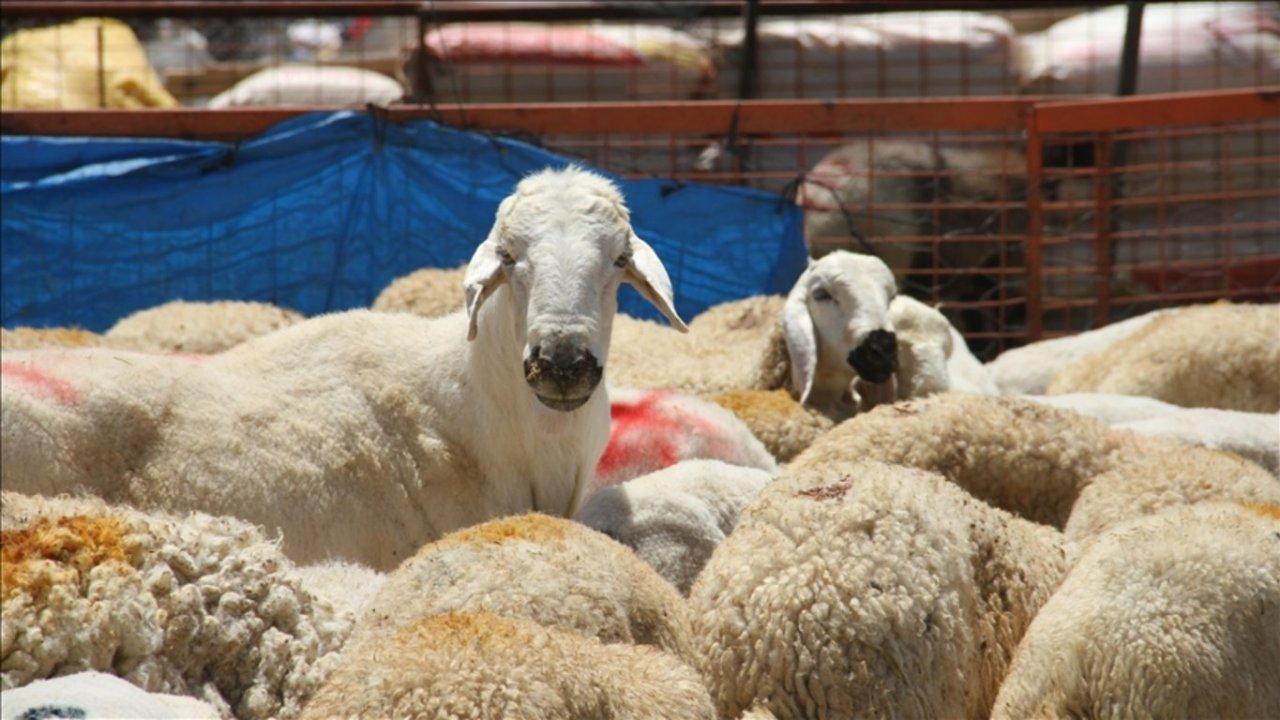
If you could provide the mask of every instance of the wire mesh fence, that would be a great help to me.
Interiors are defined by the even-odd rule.
[[[0,107],[49,108],[163,106],[390,103],[404,98],[439,103],[572,102],[739,98],[977,97],[994,95],[1111,93],[1117,85],[1125,6],[1045,5],[1009,10],[919,11],[902,2],[902,11],[867,13],[856,3],[761,3],[757,22],[745,22],[742,3],[630,3],[621,5],[553,3],[372,2],[381,15],[337,14],[345,4],[291,3],[298,13],[312,8],[317,15],[254,16],[255,2],[239,14],[188,12],[164,15],[165,2],[140,10],[137,2],[46,3],[10,1],[0,22],[6,78],[0,92]],[[1270,2],[1149,3],[1144,18],[1137,92],[1146,93],[1280,84],[1280,3]],[[67,9],[87,5],[104,16],[75,17]],[[130,96],[133,85],[159,86]]]

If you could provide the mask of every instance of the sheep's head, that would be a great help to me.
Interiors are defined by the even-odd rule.
[[[525,178],[499,207],[492,232],[473,254],[464,281],[470,340],[476,336],[481,305],[500,288],[505,288],[515,311],[517,337],[523,344],[524,377],[541,403],[556,410],[571,411],[586,403],[602,379],[617,302],[616,292],[621,282],[630,282],[680,330],[688,330],[675,311],[670,280],[655,252],[632,231],[627,209],[617,188],[609,180],[573,166],[563,170],[546,170]]]
[[[890,269],[878,258],[838,250],[811,263],[790,292],[784,307],[782,320],[785,340],[791,363],[792,386],[803,404],[816,392],[838,397],[845,392],[856,375],[867,383],[876,384],[891,382],[897,365],[896,335],[888,316],[888,307],[896,292],[896,285]]]

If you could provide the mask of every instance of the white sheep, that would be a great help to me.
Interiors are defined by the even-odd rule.
[[[342,664],[303,712],[303,719],[324,720],[341,717],[394,718],[437,718],[441,720],[505,720],[512,718],[571,720],[714,720],[715,714],[706,691],[695,671],[675,658],[651,647],[611,644],[567,630],[542,626],[528,620],[478,612],[430,616],[385,638],[380,645],[344,655]]]
[[[1067,568],[1061,533],[983,504],[935,474],[887,464],[850,462],[815,471],[790,469],[769,485],[744,512],[735,530],[716,550],[693,586],[689,602],[701,670],[721,717],[734,717],[759,701],[778,718],[916,717],[985,718],[1018,639]]]
[[[713,402],[660,390],[635,390],[610,387],[610,438],[596,468],[593,488],[605,488],[668,467],[683,460],[700,459],[719,460],[737,466],[756,468],[772,473],[777,469],[776,461],[746,425],[731,412]]]
[[[204,354],[217,353],[246,341],[294,324],[304,319],[299,313],[266,303],[237,301],[191,302],[177,300],[136,312],[120,320],[104,334],[102,344],[117,348],[135,351]]]
[[[1280,304],[1233,304],[1221,302],[1170,310],[1099,353],[1084,357],[1061,370],[1047,389],[1048,394],[1095,392],[1145,396],[1182,406],[1269,413],[1280,412]]]
[[[582,169],[572,168],[530,175],[500,206],[492,234],[476,249],[466,277],[467,312],[430,320],[407,314],[356,311],[313,318],[199,361],[99,350],[6,355],[0,392],[0,446],[6,458],[0,473],[6,488],[44,493],[89,492],[142,507],[210,512],[241,517],[283,534],[283,550],[300,563],[339,557],[385,571],[446,532],[494,517],[531,510],[571,516],[584,495],[609,434],[607,393],[601,384],[619,283],[631,282],[678,326],[669,279],[654,251],[631,231],[626,207],[613,184]]]
[[[1136,332],[1161,315],[1165,311],[1154,311],[1146,314],[1073,335],[1034,342],[1002,353],[986,365],[988,373],[1001,393],[1008,395],[1042,395],[1059,372],[1078,360],[1101,352],[1114,343]]]
[[[0,328],[0,350],[4,351],[72,347],[90,347],[100,345],[103,339],[98,334],[78,328],[70,327],[39,328],[23,327],[16,327],[11,330],[6,328]]]
[[[779,463],[789,462],[820,436],[836,425],[831,418],[814,409],[803,406],[784,389],[771,390],[743,390],[733,391],[714,396],[712,400],[736,415]]]
[[[374,311],[387,312],[408,312],[427,317],[435,317],[446,315],[464,307],[463,281],[466,269],[465,265],[454,269],[422,268],[393,281],[378,295],[371,307]]]
[[[575,516],[576,520],[603,533],[629,547],[682,593],[687,594],[695,578],[715,548],[732,532],[741,511],[771,479],[771,472],[731,465],[715,460],[687,460],[666,468],[593,493]]]
[[[979,498],[1028,519],[1062,528],[1068,538],[1082,543],[1115,524],[1174,505],[1214,500],[1280,502],[1280,486],[1266,470],[1235,455],[1117,430],[1079,414],[1023,399],[948,393],[880,408],[849,420],[819,438],[790,464],[791,469],[822,467],[862,459],[900,464],[937,472]]]
[[[17,689],[0,693],[0,717],[4,720],[34,720],[46,718],[81,718],[95,720],[114,718],[129,718],[145,720],[167,720],[171,718],[184,718],[190,720],[218,720],[220,716],[212,705],[190,697],[158,693],[149,693],[115,676],[97,672],[81,672],[71,675],[37,681]]]
[[[1080,558],[1028,628],[997,698],[992,718],[999,720],[1044,717],[1124,718],[1128,717],[1251,718],[1273,717],[1280,706],[1280,506],[1207,503],[1176,508],[1114,528],[1100,539]]]
[[[693,333],[684,338],[655,323],[633,320],[619,324],[609,372],[614,383],[635,388],[664,388],[693,394],[710,395],[742,389],[768,390],[786,387],[802,402],[836,418],[854,413],[847,397],[850,384],[859,372],[871,383],[883,385],[892,373],[894,358],[893,335],[886,318],[895,287],[892,273],[878,258],[838,251],[810,264],[791,290],[771,331],[737,334],[709,333],[705,339]],[[730,336],[742,338],[742,343],[728,342]]]
[[[451,612],[486,612],[521,618],[591,636],[606,642],[651,645],[690,661],[689,623],[683,601],[675,590],[625,546],[573,520],[530,514],[493,520],[452,533],[424,547],[389,575],[350,638],[347,654],[376,653],[389,637],[429,616]]]
[[[970,352],[964,340],[940,312],[910,297],[899,295],[890,302],[886,325],[892,328],[896,337],[896,366],[890,381],[878,387],[855,378],[847,391],[847,401],[851,408],[863,413],[883,402],[921,397],[949,390],[979,394],[997,394],[981,363]],[[801,405],[784,391],[740,390],[714,396],[714,400],[735,413],[779,461],[788,462],[834,424],[826,415]]]
[[[1074,411],[1101,420],[1114,428],[1132,431],[1141,435],[1170,438],[1184,443],[1228,451],[1255,462],[1280,477],[1280,414],[1253,413],[1205,408],[1186,408],[1145,397],[1096,393],[1073,393],[1047,396],[1027,396],[1037,402]]]
[[[386,574],[360,564],[340,561],[328,561],[309,565],[297,566],[294,571],[304,589],[317,599],[327,602],[336,609],[354,619],[359,619],[371,604],[386,579]]]
[[[197,514],[181,517],[146,513],[94,499],[47,498],[6,492],[0,495],[0,523],[3,527],[3,632],[0,686],[8,690],[54,676],[89,670],[109,671],[147,691],[195,696],[214,705],[223,714],[246,718],[293,717],[331,669],[351,628],[350,619],[306,592],[286,557],[254,527],[235,519]]]

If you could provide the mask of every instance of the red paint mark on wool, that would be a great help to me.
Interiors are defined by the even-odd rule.
[[[671,394],[664,391],[651,391],[643,394],[634,402],[612,402],[611,407],[611,429],[609,441],[596,469],[596,482],[599,487],[610,483],[610,478],[624,468],[641,466],[647,473],[670,466],[682,459],[682,448],[689,446],[692,439],[701,439],[705,444],[704,451],[697,456],[730,459],[733,448],[722,436],[720,429],[713,423],[700,416],[664,402]]]
[[[52,398],[65,405],[74,405],[78,400],[79,394],[70,384],[46,374],[32,367],[18,363],[10,362],[0,363],[0,377],[6,380],[19,382],[37,394]]]
[[[664,412],[659,405],[669,394],[660,390],[642,394],[636,402],[613,402],[610,409],[611,428],[609,441],[597,465],[596,474],[597,483],[601,484],[620,469],[640,462],[648,457],[657,457],[664,467],[674,464],[679,456],[676,441],[680,434],[681,426],[679,422]]]

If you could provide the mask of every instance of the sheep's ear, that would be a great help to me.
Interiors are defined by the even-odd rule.
[[[798,395],[801,405],[806,402],[811,392],[817,365],[817,345],[814,325],[808,309],[807,300],[808,283],[805,281],[808,274],[807,270],[797,281],[788,296],[783,308],[782,321],[784,338],[790,360],[792,387]]]
[[[688,328],[674,308],[673,292],[671,282],[663,264],[653,249],[632,232],[630,239],[630,249],[631,257],[626,268],[625,280],[633,286],[666,317],[673,327],[682,332],[687,332]]]
[[[479,245],[473,254],[464,277],[465,306],[469,322],[467,340],[474,340],[477,334],[478,313],[482,304],[506,279],[497,251],[497,247],[491,237]]]

